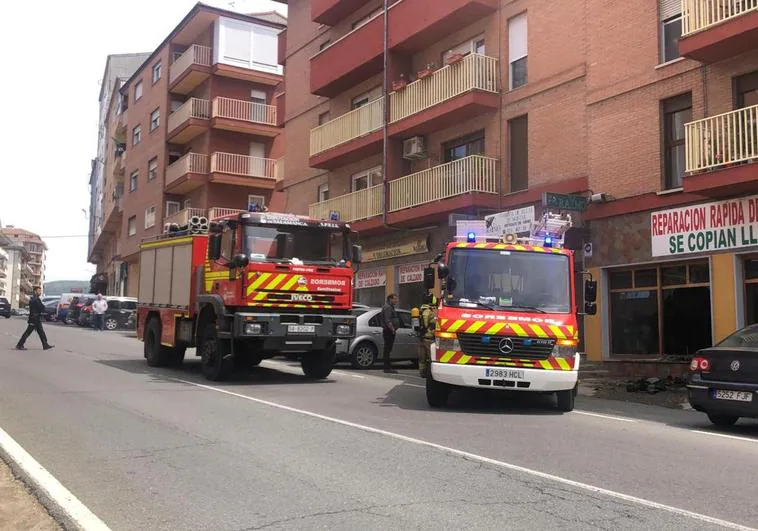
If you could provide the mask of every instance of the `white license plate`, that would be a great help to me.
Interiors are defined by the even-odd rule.
[[[726,400],[740,401],[745,402],[751,402],[753,398],[753,394],[750,392],[744,392],[729,390],[717,390],[719,389],[713,391],[713,398],[717,399]]]
[[[485,371],[485,377],[492,378],[520,379],[524,379],[524,370],[504,369],[498,369],[486,368]]]
[[[296,325],[290,324],[292,325],[288,325],[288,334],[315,334],[315,325]]]

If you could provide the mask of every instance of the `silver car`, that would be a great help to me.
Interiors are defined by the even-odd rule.
[[[371,368],[374,364],[382,359],[383,347],[383,340],[381,322],[381,308],[364,308],[354,307],[352,314],[356,316],[356,336],[352,341],[344,340],[337,340],[337,361],[349,361],[354,368],[361,369]],[[420,341],[411,327],[411,319],[410,312],[405,310],[396,310],[403,326],[397,332],[395,341],[391,355],[391,361],[418,361],[418,352]]]

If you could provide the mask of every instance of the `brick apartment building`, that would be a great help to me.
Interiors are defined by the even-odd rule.
[[[47,246],[38,234],[9,225],[0,229],[0,248],[4,249],[7,256],[4,269],[0,274],[0,294],[8,298],[12,308],[26,307],[35,286],[43,286],[45,279],[45,265]]]
[[[103,197],[103,236],[94,242],[99,280],[103,281],[109,293],[136,296],[139,266],[139,245],[142,240],[160,235],[166,223],[186,224],[193,215],[213,217],[231,209],[245,211],[252,203],[269,207],[282,169],[276,162],[283,153],[283,131],[277,119],[276,95],[281,91],[284,70],[278,63],[278,33],[286,27],[286,19],[275,12],[247,15],[197,4],[162,42],[127,79],[120,79],[114,86],[106,123],[111,141],[105,157],[105,180]]]
[[[584,346],[591,360],[630,355],[686,354],[720,339],[744,323],[758,322],[758,254],[758,216],[748,199],[758,188],[758,0],[646,0],[641,2],[498,0],[398,0],[387,11],[387,55],[384,51],[384,10],[380,0],[289,0],[288,29],[280,35],[280,62],[286,66],[286,175],[284,187],[287,210],[325,218],[336,212],[359,231],[367,255],[356,282],[358,301],[378,305],[386,293],[396,291],[405,307],[419,302],[422,290],[420,271],[453,235],[454,221],[533,205],[540,216],[542,192],[603,196],[584,211],[571,213],[576,225],[588,228],[593,251],[584,264],[600,282],[598,315],[584,319]],[[710,203],[731,199],[732,209],[744,208],[745,220],[709,219],[724,210]],[[707,229],[721,227],[729,233],[721,235]]]

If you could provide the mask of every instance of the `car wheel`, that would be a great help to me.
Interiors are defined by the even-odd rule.
[[[371,342],[365,341],[357,345],[350,356],[351,366],[356,369],[369,369],[376,363],[378,351],[376,347]]]
[[[115,318],[110,317],[112,318],[107,318],[104,324],[106,329],[109,330],[116,330],[118,327],[118,323]]]
[[[717,415],[708,413],[708,418],[714,425],[726,427],[734,425],[739,419],[739,416]]]

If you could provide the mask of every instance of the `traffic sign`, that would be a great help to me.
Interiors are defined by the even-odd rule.
[[[586,210],[587,203],[587,199],[582,196],[570,194],[563,194],[548,192],[544,192],[542,195],[542,205],[548,208],[552,208],[560,210],[578,211],[582,212]]]

